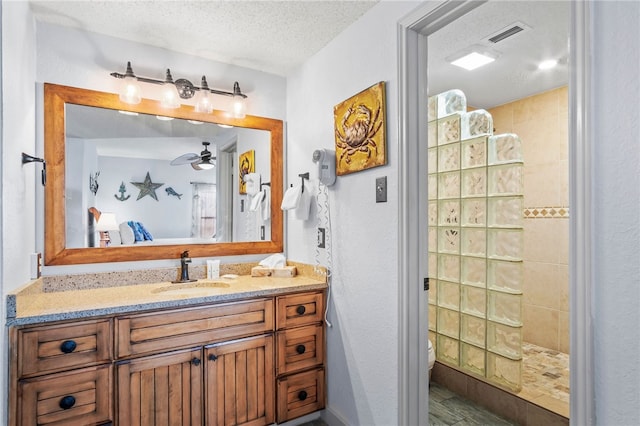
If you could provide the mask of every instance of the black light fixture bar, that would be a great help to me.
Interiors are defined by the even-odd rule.
[[[127,69],[125,74],[115,72],[109,73],[113,78],[123,79],[127,77],[132,77],[141,82],[159,85],[170,84],[174,84],[176,87],[181,98],[186,99],[192,98],[195,94],[195,91],[208,91],[213,94],[231,97],[238,96],[246,99],[248,96],[242,93],[238,82],[234,82],[233,92],[214,89],[208,87],[205,76],[202,77],[202,86],[200,87],[193,85],[188,79],[178,79],[173,81],[169,68],[166,72],[166,80],[161,80],[138,76],[134,74],[131,66],[131,62],[127,62]]]

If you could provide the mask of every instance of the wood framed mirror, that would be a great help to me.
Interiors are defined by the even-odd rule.
[[[188,250],[191,257],[213,257],[252,254],[278,253],[283,251],[283,213],[279,207],[283,189],[283,121],[274,119],[249,115],[241,119],[230,117],[226,112],[217,110],[209,114],[195,112],[192,106],[183,105],[176,109],[166,110],[157,100],[144,99],[138,105],[131,105],[121,102],[118,95],[90,90],[44,83],[44,150],[47,167],[47,181],[45,189],[44,265],[60,265],[170,259],[177,259],[183,251]],[[255,130],[267,133],[264,141],[270,144],[264,157],[269,157],[269,169],[261,176],[269,185],[271,200],[268,210],[268,224],[271,231],[252,240],[239,241],[217,239],[208,243],[196,238],[165,239],[161,238],[150,244],[124,244],[96,247],[72,243],[69,229],[74,217],[90,218],[89,208],[100,210],[100,206],[84,205],[80,211],[69,211],[69,201],[73,196],[65,181],[70,180],[69,160],[73,158],[68,150],[68,113],[80,106],[170,119],[187,120],[191,123],[210,123],[249,132]],[[175,209],[167,200],[177,201],[179,197],[171,197],[168,184],[161,190],[167,210]],[[234,204],[243,204],[242,212],[248,211],[250,198],[246,195],[234,198]],[[82,181],[81,185],[89,187],[90,176],[85,176],[85,169],[76,179]],[[143,179],[145,170],[141,168],[142,178],[134,178],[130,175],[123,176],[121,181],[129,183]],[[136,198],[138,189],[130,186],[131,204],[142,200]],[[110,198],[112,194],[117,198],[118,188],[104,188]],[[238,155],[242,153],[240,149],[233,160],[234,170],[238,169]],[[192,152],[200,152],[203,146],[198,144],[192,148]],[[101,127],[114,127],[109,123],[103,123]],[[125,221],[133,218],[126,216],[118,219]],[[240,206],[232,206],[240,212]],[[239,181],[239,176],[234,176],[235,181]],[[80,224],[81,230],[87,226]]]

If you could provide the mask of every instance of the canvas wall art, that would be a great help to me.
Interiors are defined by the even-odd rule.
[[[255,173],[255,150],[250,150],[243,153],[239,156],[239,194],[246,194],[246,184],[244,180],[244,176],[249,173]]]
[[[334,128],[336,152],[336,175],[343,175],[379,166],[386,164],[386,144],[385,82],[380,82],[334,106]]]

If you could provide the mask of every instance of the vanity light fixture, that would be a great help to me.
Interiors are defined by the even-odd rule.
[[[127,66],[125,74],[114,72],[110,74],[113,78],[123,79],[124,83],[120,93],[120,100],[125,103],[134,104],[140,103],[142,98],[140,87],[137,83],[140,82],[167,86],[161,101],[162,105],[168,108],[175,108],[179,107],[179,100],[175,95],[182,99],[190,99],[200,92],[198,101],[195,106],[196,112],[202,112],[209,113],[213,111],[213,107],[211,94],[232,97],[233,99],[233,110],[229,112],[236,118],[244,118],[246,113],[246,107],[245,100],[248,96],[241,92],[238,81],[234,83],[233,91],[231,92],[209,88],[204,75],[202,81],[201,87],[195,86],[188,80],[184,79],[173,80],[169,69],[167,69],[165,80],[160,80],[137,76],[133,72],[131,62],[127,62]]]

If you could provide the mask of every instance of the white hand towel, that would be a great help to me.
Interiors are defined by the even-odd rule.
[[[267,222],[270,218],[271,206],[271,196],[270,191],[268,186],[265,186],[262,192],[264,195],[261,201],[261,214],[263,222]]]
[[[260,174],[256,173],[247,173],[243,178],[245,183],[246,193],[251,196],[256,195],[260,190],[260,184],[261,178]]]
[[[281,205],[281,210],[289,210],[297,208],[300,199],[302,185],[297,185],[292,187],[288,188],[283,197]]]
[[[311,185],[304,181],[304,191],[301,191],[300,198],[297,206],[295,210],[295,217],[300,220],[306,220],[309,218],[309,214],[311,202]]]

